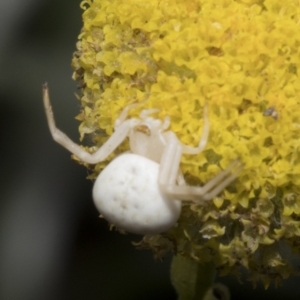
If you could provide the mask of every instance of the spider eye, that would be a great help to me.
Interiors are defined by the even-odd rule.
[[[150,136],[151,132],[148,126],[143,124],[142,125],[138,125],[134,127],[134,130],[141,132],[149,136]]]

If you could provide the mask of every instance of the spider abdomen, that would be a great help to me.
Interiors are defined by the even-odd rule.
[[[174,199],[163,194],[160,190],[158,182],[159,164],[145,157],[130,153],[120,155],[116,158],[101,172],[96,181],[93,190],[93,196],[95,205],[104,218],[119,228],[132,233],[141,234],[152,234],[164,232],[175,225],[179,217],[181,210],[181,201]]]

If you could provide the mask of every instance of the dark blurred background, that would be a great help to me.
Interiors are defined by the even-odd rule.
[[[140,241],[140,236],[124,235],[109,231],[107,223],[99,218],[91,198],[92,182],[86,180],[87,171],[70,159],[70,153],[52,141],[46,122],[42,104],[41,87],[46,80],[49,84],[51,98],[58,127],[68,134],[73,140],[78,141],[78,123],[74,118],[79,112],[79,103],[75,97],[76,85],[71,79],[72,71],[70,64],[81,25],[80,0],[0,0],[0,7],[0,138],[1,167],[0,238],[0,300],[74,299],[79,300],[87,299],[116,300],[160,299],[175,300],[176,296],[169,279],[170,256],[163,262],[155,262],[150,251],[138,251],[132,246],[131,241]],[[282,287],[265,292],[261,286],[254,291],[248,282],[241,285],[233,278],[219,278],[231,289],[232,299],[300,299],[299,278],[286,281]]]

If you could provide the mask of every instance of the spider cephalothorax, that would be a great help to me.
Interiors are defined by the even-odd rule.
[[[136,234],[151,234],[163,232],[174,226],[178,220],[181,210],[181,201],[186,200],[200,203],[210,200],[223,190],[226,186],[234,180],[242,167],[238,161],[233,162],[227,169],[221,172],[202,187],[194,186],[187,186],[180,171],[180,162],[182,154],[197,154],[205,148],[208,139],[209,125],[207,114],[207,107],[204,108],[204,129],[198,147],[192,147],[182,144],[173,131],[169,130],[170,121],[168,117],[163,121],[148,116],[158,109],[143,110],[138,118],[128,118],[128,112],[132,105],[126,107],[115,122],[115,131],[107,141],[95,152],[91,154],[72,141],[56,127],[50,102],[48,88],[46,83],[43,88],[43,98],[50,131],[55,141],[59,143],[84,162],[94,164],[104,160],[129,136],[130,151],[115,158],[100,174],[94,183],[93,196],[96,207],[105,218],[119,228]]]

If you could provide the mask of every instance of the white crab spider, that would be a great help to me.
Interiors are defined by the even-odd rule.
[[[206,147],[209,130],[209,124],[206,106],[204,110],[204,129],[198,147],[191,147],[182,144],[174,133],[167,129],[171,123],[167,116],[163,122],[148,116],[158,110],[156,109],[145,110],[140,113],[140,118],[127,119],[128,112],[135,104],[125,107],[119,117],[115,122],[114,133],[95,153],[91,154],[87,152],[71,140],[56,127],[50,102],[47,83],[43,87],[43,99],[48,123],[53,139],[79,158],[84,162],[91,164],[95,164],[106,159],[128,136],[131,150],[117,157],[101,172],[94,184],[93,195],[95,205],[105,219],[117,227],[126,231],[138,234],[152,234],[164,232],[175,225],[181,212],[181,204],[183,200],[190,200],[197,203],[210,200],[218,194],[236,178],[242,167],[238,161],[234,161],[228,168],[221,172],[202,187],[186,185],[179,168],[182,154],[196,155]]]

